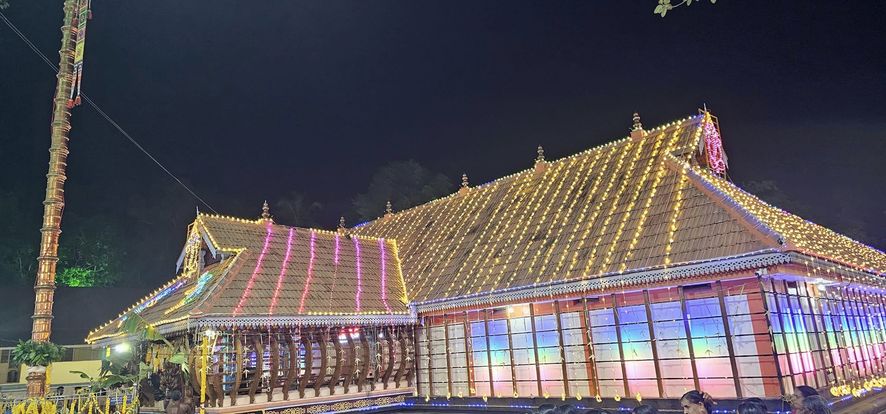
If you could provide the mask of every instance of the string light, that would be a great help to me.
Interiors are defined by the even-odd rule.
[[[290,228],[288,232],[286,252],[285,251],[284,259],[281,266],[281,270],[278,276],[277,284],[276,285],[269,309],[269,314],[274,314],[277,304],[281,287],[285,278],[289,263],[293,240],[295,233],[295,229]]]
[[[387,257],[385,249],[385,243],[384,239],[378,239],[378,245],[381,258],[380,257],[381,269],[381,295],[384,306],[387,312],[391,314],[391,309],[388,303],[387,298],[387,272],[386,263]]]
[[[355,298],[356,312],[360,313],[362,308],[361,303],[361,298],[363,286],[362,283],[362,257],[361,255],[359,239],[355,237],[353,241],[355,252],[356,259],[355,264],[357,279],[357,286]]]
[[[310,249],[308,266],[307,275],[303,292],[301,296],[299,308],[298,313],[303,313],[306,299],[309,292],[313,276],[315,257],[316,232],[311,231],[310,242]]]
[[[253,271],[242,295],[238,303],[233,312],[233,316],[236,316],[240,314],[245,303],[250,294],[256,279],[261,269],[262,264],[267,253],[271,238],[273,233],[271,224],[269,221],[266,226],[266,234],[261,252],[256,263],[256,265]]]

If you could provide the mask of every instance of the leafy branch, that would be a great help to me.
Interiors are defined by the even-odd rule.
[[[670,0],[659,0],[658,4],[654,10],[654,14],[658,14],[662,17],[666,16],[667,12],[681,6],[690,6],[694,2],[699,0],[683,0],[676,4],[672,4]],[[716,4],[716,0],[709,0],[712,4]]]
[[[40,342],[30,340],[26,341],[20,341],[11,352],[11,361],[16,364],[23,364],[29,366],[47,366],[54,362],[60,361],[64,354],[64,347],[50,342]]]

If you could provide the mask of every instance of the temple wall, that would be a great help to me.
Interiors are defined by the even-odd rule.
[[[883,372],[884,342],[883,298],[844,288],[823,288],[785,274],[775,278],[749,278],[676,287],[542,300],[533,302],[421,315],[422,325],[417,328],[418,391],[420,395],[447,396],[531,397],[535,396],[570,397],[610,397],[677,398],[690,389],[701,389],[718,398],[778,397],[800,383],[823,389],[838,383]]]

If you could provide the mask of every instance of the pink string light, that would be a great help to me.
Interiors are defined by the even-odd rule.
[[[240,314],[245,303],[252,290],[255,280],[260,272],[263,261],[268,249],[270,241],[272,237],[272,230],[271,223],[268,223],[266,227],[266,236],[262,250],[258,258],[255,268],[237,305],[233,312],[233,316],[236,316]]]
[[[381,259],[381,294],[382,300],[387,312],[391,314],[391,310],[388,304],[387,299],[386,281],[387,277],[386,266],[386,252],[385,248],[384,239],[379,239],[378,243]]]
[[[337,234],[334,236],[335,240],[334,260],[334,264],[337,266],[339,264],[340,244],[340,236],[341,235]]]
[[[269,314],[273,314],[276,308],[279,296],[280,290],[283,284],[289,263],[293,239],[295,232],[293,228],[289,228],[286,251],[279,275],[269,310]]]
[[[300,300],[299,313],[303,313],[306,298],[310,289],[310,284],[312,280],[313,274],[313,270],[315,258],[315,249],[316,233],[312,230],[310,241],[310,256],[308,265],[308,269],[307,278],[305,282],[305,286]]]
[[[357,288],[356,293],[355,299],[356,303],[356,312],[360,312],[361,310],[362,279],[362,275],[361,262],[362,261],[360,249],[359,240],[357,237],[353,237],[356,259]]]

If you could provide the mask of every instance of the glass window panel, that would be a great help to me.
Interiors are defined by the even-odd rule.
[[[584,343],[584,332],[579,329],[570,329],[563,331],[563,337],[564,345],[579,345]]]
[[[646,341],[650,340],[649,332],[649,328],[647,324],[643,323],[644,324],[623,325],[620,327],[622,339],[623,342],[638,341]]]
[[[538,349],[538,355],[539,363],[549,363],[560,362],[559,348],[555,348],[542,348]]]
[[[536,365],[524,365],[522,366],[517,366],[513,369],[515,369],[516,378],[520,381],[536,381]]]
[[[536,331],[541,331],[556,330],[557,328],[556,319],[554,315],[544,315],[540,316],[536,316],[535,319],[536,327]]]
[[[588,379],[592,376],[588,372],[588,365],[581,363],[571,363],[567,365],[567,374],[570,381],[574,380],[583,379]]]
[[[597,373],[600,379],[608,379],[623,378],[622,367],[620,362],[597,362]]]
[[[448,325],[449,333],[449,339],[461,338],[465,337],[464,336],[464,325],[459,323],[460,324],[452,324]]]
[[[528,364],[535,364],[535,349],[517,349],[513,351],[514,361],[515,365]]]
[[[532,333],[519,333],[517,334],[512,334],[511,338],[513,345],[514,349],[527,348],[531,348],[535,345],[533,345]]]
[[[582,344],[577,346],[568,346],[564,348],[565,358],[567,362],[581,362],[585,361],[587,357],[585,352],[585,348]]]
[[[620,361],[620,353],[619,348],[617,343],[613,344],[606,344],[594,345],[594,355],[597,361]]]
[[[761,334],[757,335],[753,335],[733,336],[733,348],[736,355],[759,355],[769,353],[771,353],[770,339],[767,334]]]
[[[485,326],[484,322],[480,321],[481,322],[472,322],[471,325],[471,336],[485,336]]]
[[[682,320],[682,312],[680,302],[676,301],[671,302],[664,302],[651,304],[651,308],[654,321],[659,321]]]
[[[694,381],[691,379],[664,379],[662,380],[664,391],[664,398],[679,398],[686,392],[695,388]]]
[[[593,338],[595,343],[603,343],[618,342],[618,340],[615,326],[608,326],[604,327],[598,327],[592,328],[592,332]]]
[[[559,396],[563,395],[565,389],[562,381],[542,381],[542,388],[544,392],[551,396]]]
[[[512,383],[510,381],[502,382],[496,381],[492,383],[496,396],[513,396],[514,391]]]
[[[653,361],[627,361],[625,364],[625,368],[629,379],[641,379],[656,378],[655,367]]]
[[[511,367],[509,366],[493,366],[492,370],[493,380],[498,381],[510,380],[512,376]]]
[[[699,379],[700,387],[707,392],[714,398],[736,398],[735,380],[730,378],[731,379]]]
[[[540,364],[539,367],[541,378],[544,381],[549,380],[562,379],[562,365],[558,364]]]
[[[623,380],[604,380],[602,379],[599,381],[600,395],[605,398],[610,398],[616,395],[625,396],[625,392]]]
[[[614,325],[615,323],[613,314],[612,309],[598,309],[594,310],[590,310],[589,313],[590,320],[593,327],[601,326]]]
[[[692,378],[693,375],[691,365],[691,361],[688,359],[673,359],[669,360],[663,360],[659,361],[659,367],[663,378]]]
[[[729,316],[728,321],[730,325],[730,330],[733,335],[742,335],[766,332],[766,319],[764,314],[756,314],[754,315],[749,315]]]
[[[721,356],[728,356],[728,348],[726,340],[724,337],[716,338],[707,337],[705,338],[692,339],[694,353],[697,358]]]
[[[517,391],[520,396],[538,396],[538,386],[537,382],[533,381],[521,381],[523,380],[517,382]]]
[[[452,371],[452,381],[455,382],[463,382],[467,381],[467,369],[465,368],[452,368],[451,373]]]
[[[638,305],[634,306],[627,306],[618,308],[619,321],[622,324],[635,323],[642,322],[646,322],[646,314],[645,305]]]
[[[674,321],[666,321],[654,322],[654,328],[656,339],[669,339],[684,338],[686,337],[684,324],[683,320],[676,320]]]
[[[481,396],[491,396],[490,388],[490,384],[487,380],[483,382],[474,382],[474,395]]]
[[[726,306],[727,311],[727,315],[742,315],[746,314],[751,313],[750,310],[747,296],[743,295],[736,295],[734,296],[728,296],[724,297],[724,301]]]
[[[511,332],[514,333],[527,332],[531,332],[532,328],[531,325],[531,321],[529,317],[524,317],[520,318],[514,318],[510,319],[511,328]]]
[[[473,337],[472,339],[471,337],[471,342],[473,351],[482,351],[486,350],[486,346],[487,346],[485,337]]]
[[[653,357],[650,342],[632,342],[623,344],[624,358],[628,361],[633,360],[652,359]]]
[[[465,367],[466,365],[465,353],[451,353],[450,356],[450,363],[451,367]]]
[[[490,351],[491,362],[492,366],[510,365],[510,355],[509,351],[504,350],[502,351]]]
[[[568,329],[576,329],[581,328],[581,313],[577,312],[569,312],[567,313],[561,313],[561,328],[565,330]]]
[[[475,381],[489,381],[489,371],[486,366],[481,368],[483,369],[474,369],[473,372],[474,377]]]
[[[725,335],[721,318],[707,318],[701,319],[691,318],[689,322],[691,336],[694,338],[716,336],[721,336]]]
[[[576,380],[575,381],[570,378],[569,385],[570,391],[570,395],[574,397],[576,396],[589,397],[591,394],[590,381]]]
[[[706,358],[696,360],[696,367],[698,371],[699,378],[716,377],[732,377],[730,358]]]
[[[490,350],[501,350],[509,348],[509,343],[507,335],[498,335],[496,336],[490,336],[489,339],[490,346]]]
[[[719,299],[715,297],[713,298],[709,298],[686,300],[686,306],[687,314],[694,318],[709,317],[721,315],[719,303]]]
[[[631,379],[628,383],[630,391],[630,396],[635,397],[639,393],[644,398],[659,398],[659,393],[657,380],[653,379]]]
[[[656,341],[657,343],[659,358],[689,358],[688,344],[685,339],[676,339],[674,340],[662,340]]]
[[[507,320],[488,320],[489,330],[489,335],[506,335],[508,330],[507,324]]]
[[[548,331],[544,332],[536,332],[536,339],[538,347],[544,347],[559,346],[559,334],[555,331]]]
[[[465,352],[465,347],[464,338],[454,338],[450,337],[449,344],[449,350],[451,353],[458,352]]]
[[[473,364],[476,366],[486,366],[488,363],[488,355],[486,351],[480,351],[474,350],[473,354]]]

